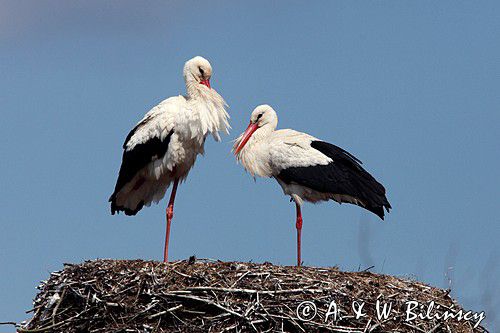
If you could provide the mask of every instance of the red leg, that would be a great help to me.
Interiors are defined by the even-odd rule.
[[[170,231],[171,221],[173,217],[173,213],[174,203],[176,193],[178,184],[178,179],[175,179],[172,190],[168,206],[166,210],[166,217],[167,221],[166,232],[165,242],[164,253],[164,262],[168,262],[168,253],[169,241]]]
[[[303,223],[302,217],[300,204],[296,203],[296,210],[297,216],[296,220],[297,238],[297,266],[301,267],[301,239],[302,221]]]

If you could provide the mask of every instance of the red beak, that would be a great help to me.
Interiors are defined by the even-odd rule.
[[[250,122],[249,126],[248,126],[243,135],[240,143],[236,149],[234,153],[236,155],[239,153],[248,141],[254,132],[259,128],[257,124],[253,124]]]
[[[202,84],[206,86],[210,89],[211,88],[209,79],[204,80],[200,81],[200,84]]]

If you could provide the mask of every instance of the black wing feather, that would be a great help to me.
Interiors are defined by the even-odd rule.
[[[388,213],[391,206],[388,201],[385,194],[385,188],[361,166],[362,162],[348,152],[339,147],[329,143],[321,141],[313,141],[310,146],[319,151],[333,160],[330,164],[304,167],[293,167],[282,170],[278,176],[283,181],[288,184],[292,182],[305,186],[319,192],[344,195],[348,195],[357,199],[365,204],[364,208],[374,213],[382,219],[384,219],[384,207]]]
[[[132,137],[140,126],[144,125],[149,119],[147,118],[140,123],[128,134],[123,146],[124,150],[122,160],[122,162],[114,192],[109,199],[111,203],[111,212],[114,216],[114,212],[122,210],[128,215],[134,215],[142,208],[143,203],[139,205],[135,210],[128,209],[124,207],[118,207],[116,204],[116,195],[126,184],[132,180],[137,173],[152,161],[163,157],[167,151],[171,136],[173,134],[173,130],[169,132],[167,136],[163,140],[158,137],[154,137],[143,143],[135,145],[132,150],[126,150],[126,146],[128,142]]]

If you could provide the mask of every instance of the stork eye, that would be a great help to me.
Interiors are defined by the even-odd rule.
[[[258,121],[263,115],[262,113],[258,115],[256,120]]]
[[[204,70],[200,67],[199,66],[199,71],[202,76],[204,75]]]

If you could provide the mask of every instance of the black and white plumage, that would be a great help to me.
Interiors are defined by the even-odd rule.
[[[206,59],[198,56],[186,62],[183,73],[186,85],[187,94],[168,98],[150,110],[128,135],[123,145],[123,157],[115,189],[109,200],[111,204],[111,213],[123,212],[127,215],[136,215],[144,206],[148,206],[153,202],[157,203],[164,197],[166,190],[170,184],[174,184],[167,214],[167,231],[165,251],[165,262],[167,257],[169,225],[173,214],[173,205],[177,183],[185,179],[195,162],[198,155],[204,153],[204,145],[206,137],[210,134],[218,141],[220,141],[219,131],[223,131],[227,134],[230,127],[228,121],[229,116],[226,111],[227,105],[224,100],[215,90],[210,87],[210,80],[212,73],[212,67]]]
[[[360,166],[361,162],[349,153],[342,149],[332,144],[321,141],[312,141],[309,146],[319,151],[332,160],[332,161],[325,165],[291,167],[282,170],[275,178],[289,186],[293,183],[309,188],[321,193],[328,193],[332,194],[332,199],[340,203],[351,203],[362,207],[374,213],[382,219],[384,219],[384,207],[391,208],[385,195],[385,188],[379,183],[366,171]],[[306,200],[311,201],[316,201],[313,195],[310,197],[306,195]]]
[[[384,208],[388,213],[391,207],[386,197],[385,188],[361,166],[361,161],[343,149],[307,134],[289,129],[276,130],[278,119],[275,111],[269,105],[260,105],[252,112],[250,123],[246,131],[237,138],[233,148],[236,156],[246,170],[253,176],[272,177],[277,180],[286,195],[290,195],[296,204],[297,212],[298,252],[298,266],[301,262],[300,255],[300,235],[302,224],[301,206],[304,201],[315,202],[333,200],[342,203],[348,203],[357,205],[370,211],[384,220]]]

